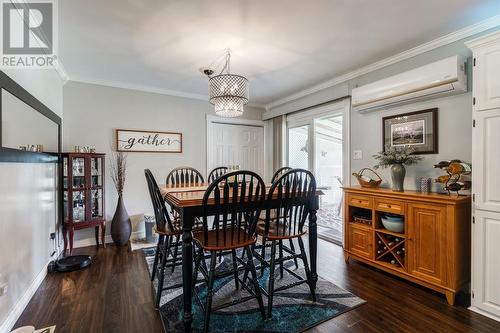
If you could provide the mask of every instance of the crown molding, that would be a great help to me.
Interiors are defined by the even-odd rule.
[[[296,100],[303,97],[334,86],[365,74],[416,56],[440,47],[474,35],[496,27],[500,26],[500,14],[487,19],[438,38],[410,49],[358,69],[336,77],[327,81],[290,95],[272,102],[265,106],[266,110],[269,110],[280,105]]]
[[[106,80],[100,79],[93,79],[87,78],[70,76],[66,82],[69,81],[110,87],[117,88],[140,91],[143,92],[153,93],[177,97],[199,100],[208,102],[208,95],[197,94],[185,92],[174,90],[164,89],[151,86],[143,85],[139,85],[117,81]],[[247,106],[264,109],[266,105],[254,103],[248,103]]]
[[[465,42],[465,44],[468,48],[473,49],[489,45],[493,43],[497,43],[500,39],[500,31],[496,31],[496,32],[491,33]]]
[[[69,77],[65,68],[59,58],[57,60],[53,66],[55,70],[58,74],[63,82],[63,85],[67,83],[69,81]]]
[[[109,87],[126,89],[160,94],[193,99],[200,100],[208,101],[208,96],[205,95],[183,92],[175,90],[164,89],[151,86],[143,85],[139,85],[117,81],[98,79],[79,77],[75,76],[71,76],[68,81],[90,84],[105,86]]]

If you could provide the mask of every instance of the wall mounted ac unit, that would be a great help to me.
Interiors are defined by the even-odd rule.
[[[366,112],[407,102],[427,98],[431,98],[437,96],[462,93],[467,91],[467,78],[465,70],[465,58],[461,56],[453,56],[400,74],[399,74],[356,88],[352,89],[352,109],[361,112]]]

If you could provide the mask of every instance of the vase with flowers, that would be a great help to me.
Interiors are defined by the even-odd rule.
[[[393,191],[402,192],[404,191],[404,180],[406,173],[405,165],[413,165],[418,163],[423,158],[420,156],[414,155],[415,150],[410,146],[398,146],[386,147],[385,151],[380,152],[372,156],[379,162],[374,168],[376,169],[381,168],[391,167],[392,187]]]
[[[119,246],[127,245],[131,234],[131,221],[123,201],[123,192],[126,176],[126,155],[122,152],[117,152],[112,154],[112,157],[110,165],[111,177],[115,186],[118,196],[117,206],[111,224],[111,235],[114,243]]]

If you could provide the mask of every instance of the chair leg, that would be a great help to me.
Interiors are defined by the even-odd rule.
[[[163,240],[164,236],[160,235],[162,236],[159,236],[156,248],[156,251],[153,266],[151,276],[151,281],[154,281],[158,264],[158,263],[160,256],[160,249],[163,242]]]
[[[283,245],[282,240],[279,240],[279,258],[280,274],[280,278],[283,279],[284,270],[283,253]]]
[[[233,248],[232,252],[233,270],[235,270],[234,275],[235,283],[235,287],[237,291],[239,289],[238,272],[237,270],[238,266],[236,252],[235,248],[234,250]]]
[[[207,333],[209,332],[209,326],[211,311],[212,300],[213,294],[214,276],[215,272],[215,268],[217,261],[217,254],[214,250],[211,253],[211,260],[210,265],[209,276],[207,286],[208,290],[207,291],[207,297],[205,311],[204,332]]]
[[[304,267],[307,279],[307,283],[309,286],[313,302],[314,301],[316,301],[316,297],[315,290],[312,279],[311,273],[309,268],[306,254],[303,242],[301,237],[298,237],[298,240],[301,252],[302,259],[304,263]]]
[[[263,321],[264,319],[265,321],[266,317],[263,301],[261,292],[257,277],[256,269],[253,260],[253,254],[251,248],[247,245],[246,249],[248,257],[248,265],[250,269],[252,276],[252,281],[253,283],[256,296],[259,306],[261,313]]]
[[[269,281],[268,288],[268,300],[267,317],[269,320],[272,316],[272,304],[273,300],[274,284],[275,261],[276,251],[276,242],[274,239],[272,242],[271,250],[270,271]]]
[[[178,253],[178,249],[180,240],[180,235],[177,235],[175,240],[174,247],[173,262],[171,271],[173,274],[176,266],[176,262]]]
[[[203,250],[200,246],[200,248],[198,252],[195,257],[195,265],[193,273],[193,278],[192,289],[194,290],[195,287],[197,282],[198,274],[201,261],[202,259],[203,261]]]
[[[172,237],[167,237],[164,245],[165,247],[165,251],[162,255],[161,261],[158,274],[158,287],[156,296],[155,307],[157,309],[159,308],[162,292],[164,282],[164,278],[165,268],[168,256],[170,246],[172,241]]]
[[[266,245],[266,241],[264,237],[262,240],[262,246],[261,255],[264,261],[267,259],[265,259]],[[264,275],[265,265],[261,265],[261,278]]]
[[[293,241],[293,239],[289,239],[290,249],[293,250],[291,251],[295,253],[295,249]],[[294,262],[295,262],[296,269],[298,269],[299,265],[298,267],[298,262],[297,258],[294,258]]]

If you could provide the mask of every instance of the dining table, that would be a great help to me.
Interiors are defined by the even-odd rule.
[[[210,183],[196,183],[198,184],[168,185],[161,185],[160,190],[165,202],[179,215],[182,225],[182,274],[183,296],[183,319],[185,332],[191,332],[192,316],[192,300],[193,292],[192,288],[193,270],[193,246],[192,229],[197,217],[202,217],[203,214],[212,215],[220,208],[209,204],[204,211],[202,205],[204,194]],[[314,289],[318,280],[317,269],[317,219],[316,214],[319,207],[319,196],[323,194],[322,190],[317,190],[308,203],[309,208],[308,225],[308,241],[311,273]],[[277,193],[271,197],[266,194],[266,200],[263,201],[262,210],[278,208],[280,204]],[[271,186],[271,184],[266,184],[267,191]]]

